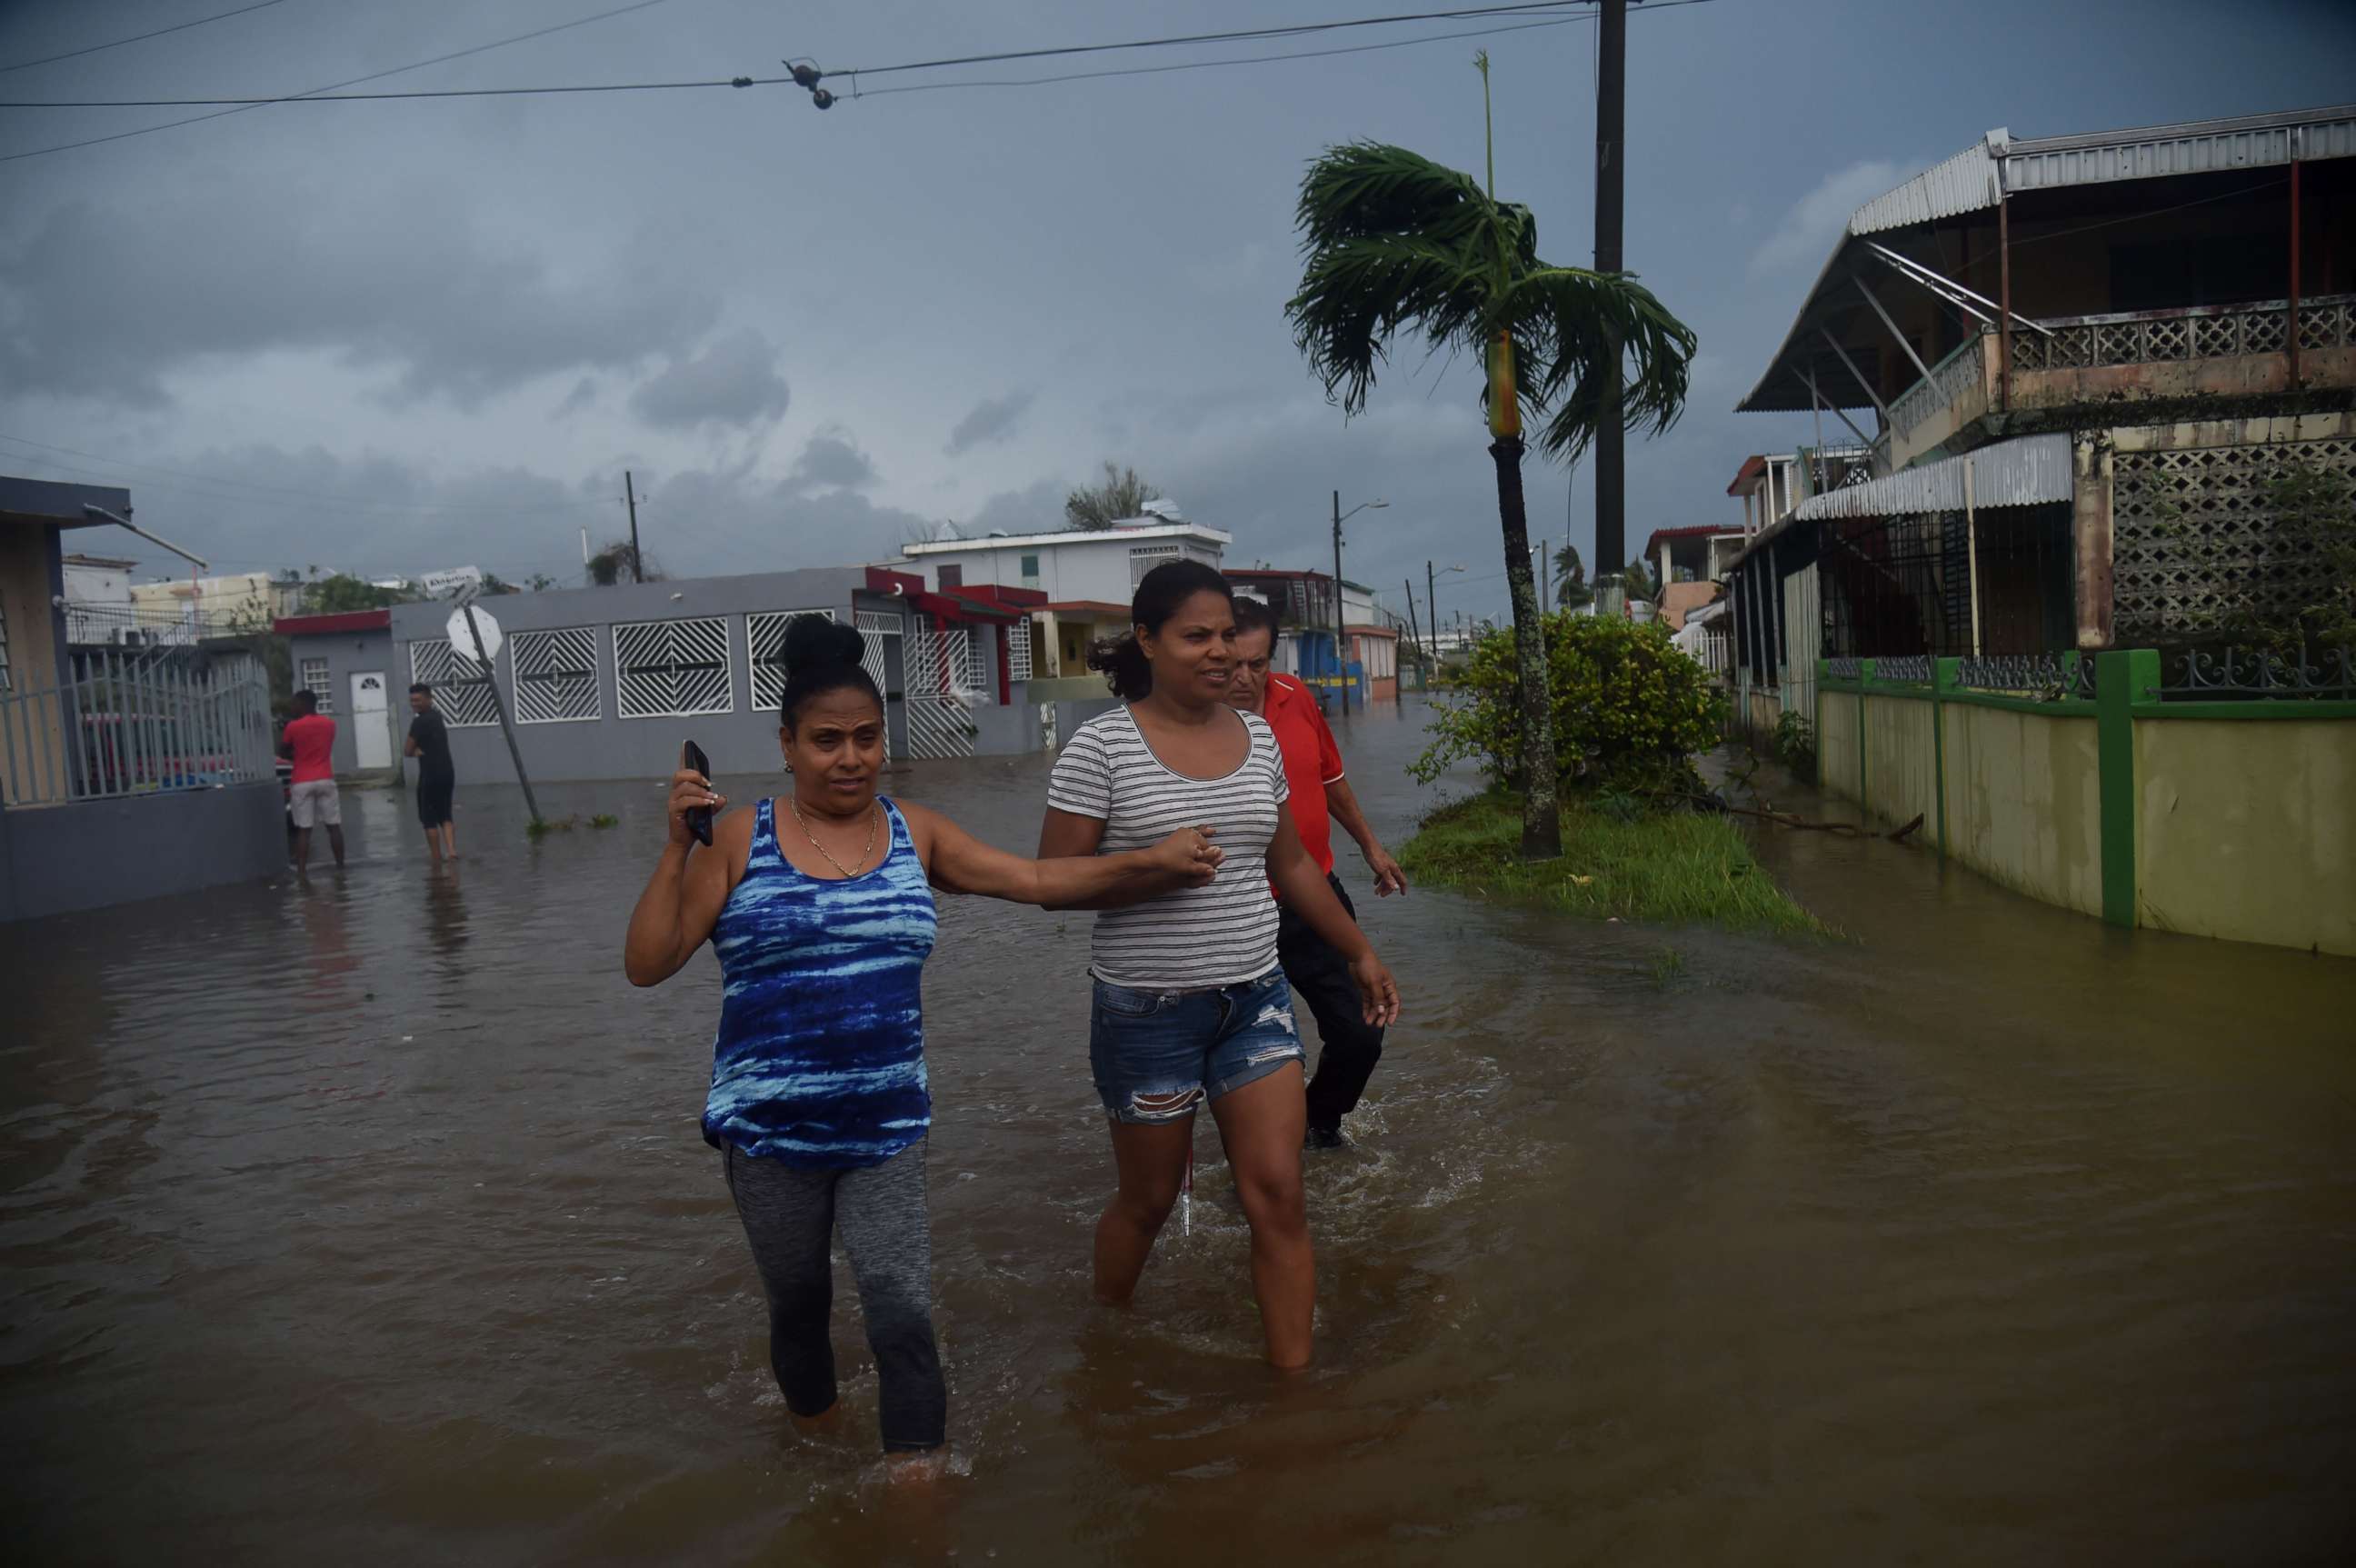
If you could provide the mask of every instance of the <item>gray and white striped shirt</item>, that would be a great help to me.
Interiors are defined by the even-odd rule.
[[[1131,906],[1098,912],[1092,940],[1091,974],[1111,984],[1146,990],[1202,990],[1258,979],[1277,966],[1278,912],[1266,873],[1266,853],[1289,795],[1280,753],[1269,726],[1257,714],[1238,714],[1249,735],[1247,755],[1236,771],[1219,779],[1196,779],[1174,772],[1154,756],[1126,703],[1081,725],[1059,756],[1052,773],[1047,800],[1052,808],[1105,822],[1099,854],[1146,849],[1183,826],[1211,825],[1225,857],[1211,885],[1180,889]]]

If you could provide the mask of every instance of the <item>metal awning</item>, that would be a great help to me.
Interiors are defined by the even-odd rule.
[[[1881,383],[1884,353],[1901,353],[1861,290],[1896,274],[1939,292],[1922,261],[1893,252],[1899,232],[1997,209],[2006,193],[2042,192],[2136,179],[2230,172],[2356,156],[2356,103],[2049,138],[2015,140],[2006,129],[1991,130],[1976,144],[1856,209],[1762,377],[1736,407],[1737,412],[1807,412],[1813,407],[1811,378],[1828,409],[1872,407],[1873,397],[1859,382]]]
[[[1837,518],[1907,516],[1964,510],[1965,503],[1965,472],[1970,471],[1973,510],[2069,502],[2073,499],[2071,438],[2067,433],[2051,433],[2002,441],[1961,456],[1913,467],[1895,474],[1813,496],[1751,541],[1735,565],[1795,526]]]

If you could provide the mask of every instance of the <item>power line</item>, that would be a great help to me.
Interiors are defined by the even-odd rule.
[[[62,109],[214,107],[231,113],[277,104],[569,95],[732,89],[795,84],[812,86],[822,77],[852,79],[854,97],[979,87],[1016,87],[1339,56],[1590,21],[1591,15],[1564,15],[1594,0],[1539,0],[1536,3],[1355,19],[1110,44],[1062,47],[872,68],[809,72],[809,77],[750,77],[348,93],[337,90],[544,35],[531,34],[318,89],[291,94],[207,98],[0,101],[0,109]],[[1377,44],[1015,79],[954,81],[864,90],[857,86],[858,78],[964,65],[1306,35],[1345,28],[1501,15],[1542,16],[1551,19],[1497,27],[1442,33]],[[221,116],[211,114],[49,148],[0,156],[0,162],[94,145]],[[642,0],[639,4],[542,31],[552,32],[664,2]],[[1713,2],[1709,0],[1654,0],[1651,12]]]
[[[284,0],[256,0],[256,2],[228,11],[123,38],[89,46],[52,56],[0,66],[0,74],[73,59],[207,25],[282,4]]]
[[[489,51],[665,4],[668,0],[633,0],[632,4],[590,16],[444,54],[427,59],[326,85],[298,98],[327,93]],[[111,134],[0,156],[0,164],[118,141],[248,112],[262,104],[249,103],[208,113]]]
[[[1159,74],[1225,67],[1352,55],[1438,42],[1566,26],[1590,20],[1584,16],[1562,16],[1558,18],[1483,28],[1455,31],[1371,44],[1146,67],[1118,68],[1023,79],[987,79],[911,84],[873,89],[852,88],[851,98],[978,88],[1014,88],[1093,80]],[[1684,4],[1701,3],[1697,0],[1676,0]]]
[[[1054,47],[830,71],[834,76],[867,76],[973,65],[1206,43],[1253,41],[1270,38],[1295,37],[1341,29],[1434,20],[1459,20],[1494,16],[1560,11],[1569,5],[1592,5],[1595,0],[1536,0],[1532,3],[1484,6],[1181,36],[1117,43]]]

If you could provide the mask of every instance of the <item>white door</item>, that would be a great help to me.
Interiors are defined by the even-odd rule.
[[[351,698],[349,714],[356,749],[356,766],[360,770],[385,769],[391,766],[392,753],[387,714],[387,695],[384,673],[379,672],[355,672],[350,678]]]

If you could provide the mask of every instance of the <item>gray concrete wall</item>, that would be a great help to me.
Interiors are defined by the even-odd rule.
[[[289,637],[290,677],[299,687],[304,659],[327,659],[337,732],[332,760],[338,777],[349,777],[359,771],[354,717],[351,711],[351,676],[357,672],[382,671],[388,689],[387,712],[383,720],[390,736],[391,757],[397,766],[410,717],[407,693],[411,681],[405,651],[397,657],[391,632],[382,629],[327,635]]]
[[[601,716],[593,720],[515,724],[517,742],[533,782],[625,779],[666,779],[677,767],[682,740],[696,740],[720,774],[774,773],[779,766],[776,714],[754,708],[745,617],[752,613],[827,608],[849,625],[857,607],[905,611],[898,599],[867,595],[862,568],[829,568],[488,597],[478,604],[494,616],[503,633],[580,627],[594,628]],[[612,628],[617,623],[715,616],[726,618],[734,691],[732,712],[687,717],[617,717]],[[514,766],[496,724],[450,729],[458,785],[514,781]],[[443,639],[451,607],[445,602],[394,606],[391,633],[402,700],[411,678],[410,643]],[[504,647],[494,661],[496,683],[513,717],[511,649]],[[890,718],[894,738],[905,744],[896,702]],[[897,649],[890,660],[897,690]]]
[[[0,811],[0,922],[122,904],[271,875],[285,867],[287,854],[282,791],[274,782],[209,789],[160,792],[118,800]]]

